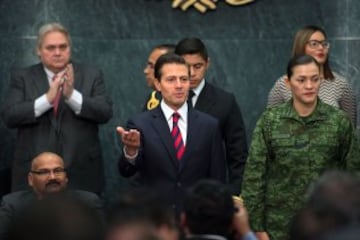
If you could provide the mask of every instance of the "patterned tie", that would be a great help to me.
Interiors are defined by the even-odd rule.
[[[52,104],[53,106],[53,108],[54,116],[57,117],[57,114],[60,100],[61,94],[61,88],[60,88],[57,93],[55,98]],[[54,81],[56,79],[57,75],[55,74],[53,77],[52,81]]]
[[[176,112],[174,113],[173,114],[173,128],[171,132],[171,135],[174,141],[174,146],[176,151],[176,155],[178,160],[181,160],[185,150],[185,148],[181,134],[180,130],[178,126],[178,121],[180,117],[180,115]]]

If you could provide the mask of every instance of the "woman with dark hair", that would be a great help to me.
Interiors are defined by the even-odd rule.
[[[292,97],[289,101],[266,109],[259,119],[253,132],[244,174],[243,184],[241,193],[250,217],[251,228],[257,233],[259,239],[267,239],[265,235],[269,235],[270,239],[288,239],[287,234],[290,221],[296,213],[304,204],[304,194],[309,184],[319,177],[323,172],[329,169],[338,169],[359,172],[360,146],[358,140],[355,136],[353,125],[346,113],[337,108],[324,103],[318,96],[321,83],[319,63],[310,55],[297,55],[288,62],[285,83],[292,93]]]
[[[330,44],[327,40],[326,34],[324,30],[316,26],[305,26],[296,33],[293,44],[292,57],[305,54],[312,56],[320,65],[320,76],[323,80],[320,87],[319,94],[320,99],[328,104],[339,108],[346,112],[351,119],[354,126],[356,126],[357,109],[357,105],[355,96],[348,81],[343,77],[331,70],[329,62],[329,52]],[[268,95],[268,106],[272,106],[286,101],[291,98],[291,91],[286,86],[284,79],[285,75],[278,79]]]

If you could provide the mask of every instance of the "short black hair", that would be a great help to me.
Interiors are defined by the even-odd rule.
[[[208,59],[208,53],[206,48],[203,42],[198,38],[185,38],[181,40],[180,40],[176,46],[175,49],[175,53],[179,55],[192,54],[199,54],[206,62]]]
[[[155,63],[154,71],[154,75],[157,80],[160,81],[162,74],[162,67],[166,64],[174,63],[177,64],[188,66],[185,61],[182,57],[174,53],[170,53],[172,52],[161,55]]]
[[[318,68],[320,69],[320,65],[319,64],[316,60],[316,59],[309,55],[299,55],[292,57],[289,61],[287,67],[287,76],[289,80],[293,74],[293,71],[294,67],[301,65],[305,65],[311,63],[315,63]]]
[[[30,203],[17,217],[10,229],[9,235],[9,239],[14,240],[36,239],[39,240],[67,240],[71,239],[88,240],[100,240],[104,239],[105,231],[105,226],[103,217],[100,213],[83,201],[72,196],[64,194],[60,194],[47,197],[41,200],[36,200]]]
[[[316,181],[310,187],[306,198],[305,205],[295,216],[290,225],[290,239],[298,240],[317,239],[322,235],[328,233],[332,233],[333,230],[351,226],[359,225],[360,221],[360,178],[357,176],[351,173],[339,170],[328,170]]]
[[[230,234],[232,221],[235,211],[234,204],[231,193],[223,184],[215,180],[205,180],[207,179],[198,181],[189,191],[186,196],[184,204],[184,211],[186,215],[186,223],[192,234],[215,234],[224,236],[228,236]]]
[[[109,227],[115,227],[128,224],[129,223],[142,223],[149,224],[155,227],[159,227],[165,225],[173,229],[177,228],[175,217],[173,210],[158,193],[144,188],[135,188],[127,191],[123,193],[116,199],[111,203],[109,208],[107,212],[107,222]]]

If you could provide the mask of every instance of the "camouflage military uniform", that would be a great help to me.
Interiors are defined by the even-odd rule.
[[[303,203],[306,189],[311,182],[319,177],[323,171],[330,168],[359,170],[359,143],[355,136],[351,121],[343,112],[318,100],[317,107],[311,115],[305,118],[300,117],[294,109],[291,100],[283,104],[267,109],[259,119],[255,128],[245,171],[242,195],[249,212],[251,224],[254,231],[267,231],[271,239],[285,239],[288,231],[288,226],[293,216]]]

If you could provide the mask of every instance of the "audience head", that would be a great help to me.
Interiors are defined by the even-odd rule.
[[[58,155],[54,153],[48,152],[43,152],[38,155],[32,160],[31,165],[31,169],[28,175],[28,184],[34,191],[37,195],[39,199],[41,199],[48,195],[61,192],[67,188],[68,179],[65,170],[63,159]]]
[[[311,64],[315,65],[318,70],[320,68],[318,62],[314,58],[309,55],[296,55],[289,60],[287,67],[287,78],[290,80],[294,74],[294,71],[297,66],[299,66]]]
[[[178,42],[175,49],[175,53],[183,57],[189,66],[190,68],[190,88],[193,89],[197,87],[201,82],[204,78],[210,63],[210,59],[209,59],[207,50],[204,44],[200,39],[196,38],[184,38]]]
[[[332,231],[331,230],[327,233],[317,239],[318,240],[358,240],[360,235],[360,225],[358,224],[356,225],[349,226],[342,228],[338,228]]]
[[[224,185],[217,181],[213,180],[201,180],[193,186],[189,191],[186,196],[184,204],[184,212],[182,215],[182,224],[187,234],[213,234],[225,236],[231,235],[233,218],[235,213],[234,202],[231,193]]]
[[[38,35],[37,44],[37,54],[44,66],[53,72],[57,73],[63,70],[66,66],[70,60],[71,54],[71,40],[69,32],[59,23],[50,23],[42,26],[39,31]]]
[[[155,63],[160,56],[166,53],[173,52],[174,52],[175,46],[176,45],[170,44],[162,44],[155,47],[154,47],[149,56],[147,62],[145,69],[144,67],[144,72],[146,79],[148,87],[155,89],[154,80],[155,82],[154,71]]]
[[[38,201],[32,202],[16,220],[10,231],[10,240],[27,240],[31,239],[42,240],[103,240],[104,234],[104,224],[103,220],[97,211],[81,201],[64,195],[55,195]]]
[[[319,27],[310,25],[304,27],[297,32],[295,36],[293,45],[292,56],[293,57],[297,55],[302,55],[306,54],[311,56],[315,58],[320,65],[325,79],[333,79],[334,77],[329,65],[329,60],[328,60],[330,44],[327,40],[327,37],[325,31]]]
[[[155,65],[155,77],[156,79],[155,84],[156,88],[161,92],[163,99],[167,105],[175,111],[179,108],[186,102],[189,90],[190,85],[189,78],[189,70],[188,66],[185,61],[182,57],[173,53],[168,53],[159,57]]]
[[[360,223],[360,178],[348,172],[337,170],[333,170],[325,173],[310,187],[308,194],[307,205],[313,209],[317,215],[325,217],[334,221],[333,223],[337,225],[342,225],[355,222]]]
[[[293,104],[297,112],[305,106],[313,106],[317,103],[317,99],[321,81],[320,78],[320,73],[319,66],[315,59],[308,55],[300,55],[292,58],[289,62],[287,68],[287,78],[285,78],[285,82],[288,88],[291,90],[293,98]]]
[[[355,226],[359,227],[360,215],[360,181],[359,177],[343,171],[334,170],[327,172],[323,175],[310,187],[305,205],[305,207],[298,212],[293,221],[290,230],[290,238],[296,240],[320,239],[320,236],[330,236],[337,230],[342,231],[342,229]],[[332,238],[323,238],[327,240]]]
[[[132,239],[137,240],[154,238],[158,238],[164,240],[174,240],[178,239],[178,231],[173,210],[164,202],[162,198],[153,191],[142,189],[134,189],[134,190],[123,193],[117,201],[109,208],[108,218],[108,223],[107,240],[128,240]]]

